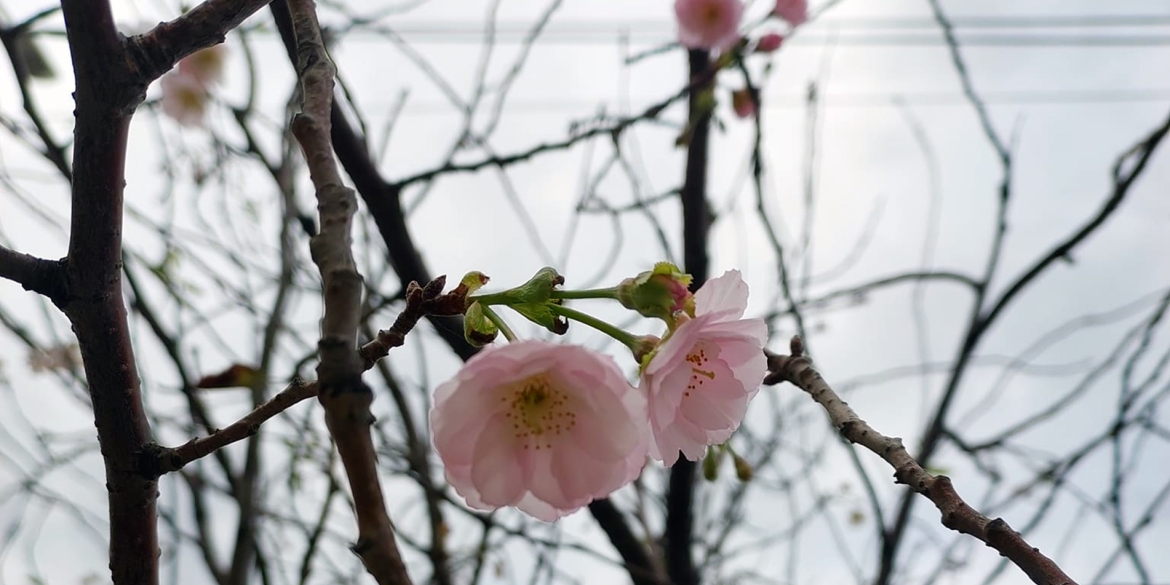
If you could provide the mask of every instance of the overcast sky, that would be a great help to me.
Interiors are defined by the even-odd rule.
[[[807,156],[807,88],[814,81],[819,95],[812,256],[792,259],[799,274],[834,276],[810,283],[808,296],[923,266],[980,274],[992,235],[1000,168],[961,87],[927,2],[844,0],[790,39],[774,57],[761,112],[766,139],[766,205],[785,243],[800,241]],[[957,26],[974,87],[985,97],[997,133],[1011,138],[1015,167],[1008,239],[996,282],[1001,287],[1092,214],[1108,194],[1112,162],[1170,113],[1170,3],[1163,1],[943,2]],[[410,189],[411,227],[431,271],[455,276],[480,269],[502,286],[517,283],[551,260],[572,284],[612,284],[667,255],[643,217],[627,217],[616,262],[606,254],[615,240],[609,218],[591,215],[571,229],[586,170],[596,169],[608,147],[602,142],[595,151],[582,147],[514,167],[509,176],[514,195],[532,217],[542,246],[534,246],[497,175],[491,171],[442,179],[424,197]],[[672,4],[666,0],[564,0],[514,86],[489,147],[502,155],[565,137],[571,124],[598,114],[633,113],[670,95],[685,83],[685,55],[678,48],[624,67],[623,58],[673,40]],[[1057,267],[1022,296],[976,352],[982,356],[1014,356],[1069,319],[1118,308],[1170,287],[1170,153],[1159,151],[1122,211],[1066,265]],[[464,122],[445,90],[388,38],[361,32],[345,39],[332,53],[366,120],[386,177],[399,178],[440,165]],[[818,366],[831,383],[954,355],[971,304],[968,292],[946,283],[925,288],[925,342],[916,337],[909,286],[871,295],[863,305],[812,318],[810,341]],[[711,167],[710,196],[719,216],[711,245],[715,274],[738,267],[754,289],[750,314],[774,310],[776,274],[746,175],[752,125],[729,114],[727,92],[741,81],[725,73]],[[434,0],[384,22],[431,64],[461,100],[474,88],[487,3],[479,0]],[[969,374],[952,421],[960,419],[996,387],[1004,391],[988,412],[960,428],[974,438],[992,435],[1064,392],[1078,377],[1019,375],[998,386],[1001,369],[987,366]],[[873,427],[914,444],[944,377],[871,383],[848,398]],[[137,210],[155,218],[164,184],[159,138],[172,153],[200,137],[144,111],[134,120],[126,200]],[[39,392],[52,378],[30,373],[20,341],[0,333],[1,371],[28,419],[66,433],[92,433],[92,419],[57,392]],[[103,550],[62,516],[50,514],[35,555],[48,582],[65,583],[106,571]],[[638,129],[622,141],[636,163],[642,197],[665,193],[681,184],[683,151],[671,148],[677,126]],[[1029,536],[1084,582],[1094,575],[1111,546],[1095,539],[1092,519],[1063,540],[1078,507],[1065,501],[1063,511]],[[1028,438],[1028,448],[1059,453],[1105,424],[1102,415],[1116,403],[1116,375],[1102,379],[1094,397]],[[8,185],[0,186],[0,236],[21,251],[57,259],[65,253],[65,237],[25,206],[15,204]],[[2,134],[0,154],[6,173],[58,217],[67,217],[68,190],[10,134]],[[1131,320],[1099,326],[1032,357],[1038,366],[1068,366],[1080,376],[1135,323]],[[826,553],[828,532],[815,528],[801,545],[802,563],[790,574],[786,557],[747,558],[748,565],[808,582],[843,582],[851,573]],[[293,75],[271,30],[254,33],[255,59],[263,75],[260,111],[279,124]],[[501,3],[489,79],[500,79],[522,48],[521,38],[548,3],[515,0]],[[70,86],[64,37],[48,36],[40,41],[61,72],[55,82],[38,82],[37,94],[59,138],[70,132]],[[457,362],[433,350],[419,371],[419,348],[407,346],[391,362],[410,383],[431,385],[450,376]],[[1165,444],[1146,449],[1131,494],[1139,510],[1167,483]],[[175,2],[114,2],[127,33],[178,13]],[[48,328],[30,294],[11,283],[0,283],[0,304],[42,335]],[[1160,515],[1142,543],[1152,574],[1170,580],[1170,559],[1154,551],[1170,546],[1170,529]],[[942,451],[939,463],[974,500],[987,485],[955,452]],[[243,53],[234,37],[222,100],[238,104],[245,94]],[[875,557],[872,524],[845,527],[861,566],[872,572]],[[254,170],[236,173],[237,187],[259,201],[274,201],[271,181]],[[0,67],[0,113],[20,119],[20,101],[6,60]],[[822,485],[855,482],[856,476],[837,447],[817,480]],[[678,206],[671,202],[657,207],[675,258],[681,262]],[[4,582],[24,583],[29,570],[24,553],[10,553],[0,564]],[[635,200],[630,184],[616,176],[598,190],[615,207]],[[876,458],[861,454],[890,507],[899,493]],[[226,365],[228,352],[210,341],[193,341],[206,370]],[[998,557],[975,546],[972,571],[952,582],[978,582]],[[1099,498],[1107,476],[1091,465],[1076,476],[1080,490]],[[785,522],[788,510],[757,500],[752,520],[760,526]],[[14,21],[51,5],[38,0],[8,0],[4,5]],[[942,533],[933,511],[920,505],[920,541]],[[104,515],[104,494],[71,490],[85,510]],[[597,538],[587,513],[566,520],[566,530]],[[208,118],[211,126],[231,136],[231,113],[220,108]],[[227,343],[248,356],[259,343],[245,331]],[[402,95],[406,101],[383,150],[383,129]],[[83,458],[92,486],[101,486],[99,460]],[[27,442],[30,434],[0,411],[0,423]],[[782,322],[771,347],[784,349],[792,324]],[[601,337],[574,329],[570,339],[599,347]],[[1135,575],[1124,568],[1104,576],[1107,582],[1132,582]],[[53,543],[80,541],[64,562]],[[304,305],[297,317],[311,327],[318,307]],[[146,365],[163,354],[146,345],[138,351]],[[793,438],[794,447],[824,441],[822,434]],[[0,457],[0,487],[16,476]],[[158,367],[146,376],[173,383],[173,373]],[[0,522],[23,510],[0,502]],[[485,152],[469,148],[456,160],[478,161]],[[1009,569],[999,582],[1023,583],[1023,576]],[[152,237],[133,221],[126,237]],[[225,422],[243,403],[224,400]],[[358,13],[376,13],[372,2],[353,3]],[[664,117],[677,124],[685,113],[675,106]],[[599,573],[585,583],[609,583],[613,573]],[[54,478],[59,489],[78,479],[68,474]],[[800,400],[792,387],[767,390]],[[762,15],[768,3],[755,1],[748,12]],[[59,16],[41,28],[60,32]],[[566,566],[592,567],[578,558]]]

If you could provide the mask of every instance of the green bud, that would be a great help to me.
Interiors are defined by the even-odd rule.
[[[477,271],[467,272],[461,280],[459,286],[465,290],[465,294],[469,295],[475,292],[484,286],[490,280],[491,279],[481,272]]]
[[[650,358],[661,342],[659,337],[652,335],[644,335],[636,337],[636,344],[631,350],[636,361],[643,367],[648,363]]]
[[[718,471],[723,455],[723,450],[718,446],[709,449],[703,460],[702,469],[704,478],[708,481],[715,481],[718,476]]]
[[[733,459],[737,477],[740,481],[745,482],[751,481],[754,475],[754,471],[751,465],[745,460],[737,454],[733,453]]]
[[[564,278],[556,272],[554,268],[546,267],[541,269],[527,282],[519,286],[499,292],[482,294],[469,299],[470,302],[478,301],[488,305],[501,305],[512,306],[524,304],[539,305],[549,301],[555,288],[564,283]],[[482,273],[474,272],[467,275],[465,279],[478,275],[482,277]],[[470,289],[469,293],[479,288],[482,283]],[[483,283],[487,282],[486,277],[483,277]]]
[[[474,346],[483,346],[492,343],[496,338],[499,332],[496,324],[485,315],[482,304],[474,302],[466,309],[464,320],[464,335],[466,340]]]
[[[519,301],[526,304],[537,303],[542,303],[550,299],[552,293],[556,288],[564,283],[564,278],[552,267],[543,267],[526,283],[509,291],[515,293]]]

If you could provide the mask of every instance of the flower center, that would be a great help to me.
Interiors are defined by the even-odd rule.
[[[700,390],[706,383],[715,381],[716,373],[708,364],[719,356],[719,347],[700,340],[687,354],[686,361],[691,365],[691,375],[683,396],[690,396],[690,392]]]
[[[710,3],[705,6],[703,13],[703,19],[708,26],[714,26],[720,24],[722,17],[722,7],[717,3]]]
[[[538,374],[512,384],[501,398],[501,402],[508,403],[509,410],[504,415],[512,425],[514,437],[525,441],[524,450],[529,448],[528,440],[530,439],[536,450],[552,447],[551,439],[574,428],[577,416],[569,404],[569,395],[560,389],[543,375]]]

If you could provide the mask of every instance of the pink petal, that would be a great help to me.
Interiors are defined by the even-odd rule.
[[[742,279],[739,270],[731,270],[726,272],[721,276],[707,281],[695,294],[696,316],[711,313],[729,313],[730,318],[740,319],[747,305],[749,291],[747,285]]]
[[[476,443],[474,460],[471,466],[471,478],[483,502],[492,506],[513,505],[519,501],[526,491],[525,487],[530,481],[533,469],[531,456],[525,452],[520,442],[511,440],[511,433],[498,433],[494,436],[482,437]],[[493,415],[487,425],[490,428],[511,429],[502,412]]]

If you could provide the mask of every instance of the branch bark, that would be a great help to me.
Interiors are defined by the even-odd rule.
[[[157,481],[135,473],[136,454],[150,441],[151,431],[143,406],[125,308],[121,295],[121,251],[124,168],[128,127],[133,110],[146,88],[130,74],[122,42],[106,0],[62,0],[62,6],[75,77],[75,129],[70,240],[65,272],[69,294],[60,305],[73,325],[81,351],[107,478],[110,526],[110,565],[113,582],[118,585],[158,583]]]
[[[834,426],[844,438],[878,455],[893,467],[895,480],[933,502],[940,513],[942,524],[952,530],[975,537],[1014,563],[1037,585],[1077,585],[1074,581],[1054,562],[1028,543],[1001,518],[989,519],[968,505],[955,490],[949,478],[928,473],[905,449],[900,438],[884,436],[862,420],[833,390],[813,367],[810,359],[803,355],[803,344],[799,336],[792,338],[789,356],[767,353],[769,372],[763,383],[771,386],[786,381],[802,389],[824,408]]]
[[[49,298],[55,304],[59,305],[66,299],[67,287],[65,264],[60,261],[52,261],[17,252],[0,245],[0,277],[11,280],[21,285],[24,289],[41,294]]]
[[[321,230],[310,242],[312,256],[320,271],[324,289],[324,312],[318,371],[320,390],[318,397],[325,410],[326,422],[345,468],[353,496],[359,535],[353,550],[360,557],[368,572],[382,585],[411,583],[398,549],[393,527],[387,513],[378,475],[376,453],[370,430],[373,418],[369,408],[373,399],[372,391],[361,379],[363,364],[356,351],[355,341],[360,322],[362,282],[352,255],[351,227],[357,207],[355,191],[344,186],[334,158],[330,135],[332,99],[336,71],[323,46],[313,0],[292,0],[288,4],[297,42],[297,68],[303,91],[303,110],[293,118],[292,130],[302,148],[317,195]]]
[[[133,58],[133,65],[137,74],[148,83],[158,78],[171,69],[182,58],[201,49],[222,43],[228,33],[257,11],[269,4],[272,0],[207,0],[177,18],[160,24],[144,34],[131,37],[127,40],[127,47]]]

